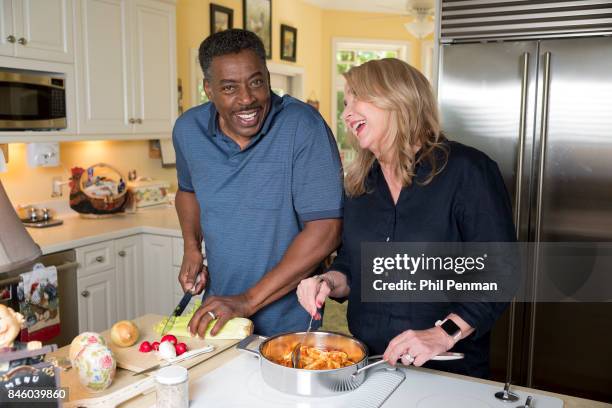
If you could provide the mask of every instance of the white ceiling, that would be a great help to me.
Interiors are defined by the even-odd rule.
[[[417,8],[434,8],[436,0],[303,0],[306,2],[321,8],[328,9],[369,12],[390,13],[402,14],[406,13],[408,9],[412,7]]]

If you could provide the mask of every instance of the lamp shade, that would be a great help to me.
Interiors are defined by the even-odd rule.
[[[40,249],[30,236],[17,215],[0,181],[0,273],[11,271],[32,262],[42,254]]]

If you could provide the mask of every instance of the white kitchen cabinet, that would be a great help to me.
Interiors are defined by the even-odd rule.
[[[77,270],[77,276],[79,332],[88,331],[98,332],[109,329],[117,319],[117,296],[116,289],[117,285],[114,246],[113,240],[76,248],[76,256],[79,266]]]
[[[78,3],[77,12],[79,16],[77,54],[79,76],[81,108],[79,114],[79,131],[85,134],[97,134],[156,135],[160,137],[169,137],[177,115],[176,32],[176,12],[174,2],[169,0],[83,0]]]
[[[145,313],[153,313],[167,315],[171,312],[176,305],[175,301],[175,290],[177,275],[174,275],[172,247],[172,238],[170,237],[148,234],[143,235],[143,265],[144,269],[143,284],[145,300]]]
[[[80,331],[89,330],[95,331],[109,329],[117,320],[132,319],[144,314],[143,264],[142,235],[138,234],[115,240],[106,241],[82,247],[76,249],[76,256],[79,267],[77,271],[77,284],[79,297],[78,308]]]
[[[143,283],[144,279],[143,264],[142,235],[137,235],[115,240],[114,247],[117,256],[116,261],[117,303],[117,320],[133,319],[144,314],[145,307],[145,303]]]
[[[2,14],[0,18],[0,54],[13,57],[69,63],[74,63],[73,40],[73,0],[0,0],[0,10]]]
[[[76,256],[79,266],[77,273],[79,328],[80,332],[88,330],[99,331],[109,329],[117,320],[132,319],[150,313],[168,315],[176,305],[182,296],[182,291],[178,282],[178,275],[182,261],[183,242],[180,238],[150,234],[138,234],[114,240],[110,240],[76,248]]]
[[[0,55],[6,55],[10,56],[14,55],[15,43],[17,37],[14,35],[13,22],[13,9],[12,0],[0,0]]]
[[[166,132],[170,135],[178,111],[177,102],[176,46],[175,7],[161,2],[148,0],[135,0],[134,5],[132,46],[134,91],[134,115],[137,121],[134,130],[138,133],[147,133]]]
[[[89,331],[100,332],[109,329],[117,319],[116,304],[116,292],[115,269],[109,269],[87,276],[77,278],[78,298],[79,332]]]

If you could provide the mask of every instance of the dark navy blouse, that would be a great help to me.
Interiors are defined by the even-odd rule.
[[[508,304],[499,303],[362,303],[360,289],[360,243],[365,242],[468,242],[506,242],[516,240],[510,200],[497,164],[479,150],[449,140],[446,144],[449,149],[448,161],[444,170],[427,185],[420,185],[432,169],[427,163],[418,164],[415,169],[416,175],[412,185],[402,189],[396,205],[393,200],[378,162],[374,163],[366,182],[368,193],[345,200],[343,243],[335,260],[330,269],[345,273],[349,279],[351,288],[347,315],[351,333],[367,344],[371,354],[382,354],[391,339],[407,329],[421,330],[433,327],[435,322],[453,312],[460,316],[476,330],[473,334],[457,343],[453,350],[465,353],[465,359],[451,362],[427,362],[426,367],[486,378],[489,373],[489,331]]]

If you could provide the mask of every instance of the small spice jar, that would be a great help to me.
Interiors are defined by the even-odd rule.
[[[179,366],[169,366],[159,369],[155,376],[156,384],[156,408],[187,408],[189,404],[188,381],[188,372],[186,368]]]

